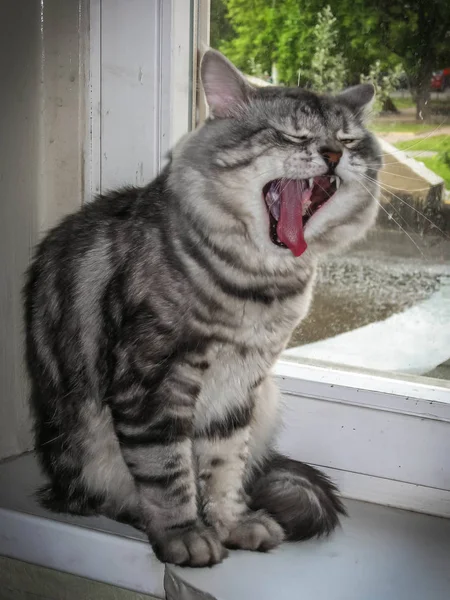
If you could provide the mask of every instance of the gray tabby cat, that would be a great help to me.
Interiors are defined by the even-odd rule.
[[[160,560],[194,567],[220,563],[229,548],[269,551],[285,539],[298,540],[329,533],[345,511],[333,484],[315,468],[278,455],[273,447],[278,421],[278,394],[269,372],[310,305],[316,264],[323,254],[361,238],[376,219],[378,188],[374,182],[359,183],[364,174],[376,180],[381,154],[374,137],[364,128],[363,115],[374,94],[371,85],[356,86],[335,97],[321,97],[298,88],[255,88],[220,54],[210,49],[204,57],[200,71],[212,118],[177,144],[168,167],[147,187],[124,189],[94,200],[51,231],[39,246],[25,286],[27,354],[37,451],[50,483],[40,492],[43,503],[52,509],[79,514],[101,514],[130,522],[145,531]]]

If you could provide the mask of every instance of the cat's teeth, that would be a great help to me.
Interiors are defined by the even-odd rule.
[[[305,216],[311,204],[311,201],[309,200],[305,202],[303,202],[302,207],[302,216]]]
[[[272,189],[268,192],[266,201],[268,208],[273,217],[278,221],[280,217],[280,195],[279,191],[275,189]]]
[[[268,194],[271,204],[276,202],[280,199],[280,195],[278,191],[276,190],[270,190]]]
[[[308,183],[309,181],[309,187],[312,188],[313,188],[314,184],[314,178],[309,178]]]
[[[339,189],[341,181],[339,177],[336,177],[336,189]]]
[[[336,178],[337,177],[332,176],[331,178],[330,176],[330,183],[331,183],[335,182]]]
[[[273,204],[270,209],[271,213],[276,220],[278,221],[280,217],[280,204],[281,203],[277,202]]]

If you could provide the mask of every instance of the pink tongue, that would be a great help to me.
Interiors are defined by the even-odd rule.
[[[288,180],[282,187],[280,206],[280,216],[277,226],[277,234],[280,241],[286,245],[296,257],[304,253],[307,248],[306,242],[304,238],[302,212],[302,202],[308,200],[311,195],[311,190],[304,190],[303,195],[298,182],[293,180]]]

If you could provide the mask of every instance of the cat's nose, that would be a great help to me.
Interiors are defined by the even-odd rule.
[[[322,148],[320,152],[331,172],[336,168],[342,156],[342,152],[338,150],[326,148]]]

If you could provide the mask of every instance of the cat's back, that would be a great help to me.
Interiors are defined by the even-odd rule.
[[[105,241],[120,243],[129,246],[143,233],[160,229],[163,215],[162,208],[164,204],[165,184],[165,178],[163,174],[149,185],[144,187],[124,187],[100,196],[85,204],[76,212],[64,218],[61,222],[48,232],[38,247],[35,257],[37,259],[55,252],[66,256],[79,255],[89,250],[100,241]]]
[[[42,288],[58,274],[61,283],[69,288],[68,281],[86,276],[90,279],[111,268],[120,268],[122,263],[141,250],[143,245],[148,243],[148,253],[158,249],[163,218],[163,211],[166,177],[162,174],[149,185],[141,188],[127,187],[102,195],[87,203],[76,212],[66,217],[46,234],[38,246],[27,274],[24,291],[26,298],[37,291],[37,287]],[[106,262],[111,266],[106,270]]]
[[[152,277],[146,265],[159,263],[164,255],[163,244],[164,215],[163,210],[166,178],[163,173],[148,186],[141,188],[125,188],[97,198],[63,220],[46,235],[37,248],[34,258],[27,273],[24,289],[26,331],[28,339],[39,340],[44,333],[64,328],[68,336],[71,330],[96,330],[102,302],[108,298],[116,298],[130,279],[139,277],[139,269],[148,277]]]

